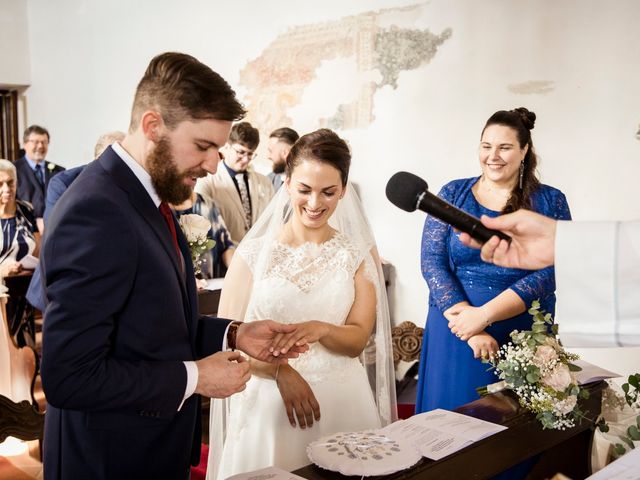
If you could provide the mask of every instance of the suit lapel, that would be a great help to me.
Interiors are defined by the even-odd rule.
[[[26,174],[26,177],[34,189],[38,189],[42,190],[43,188],[39,181],[36,177],[34,170],[30,166],[25,157],[22,158],[23,161],[21,165],[21,173]]]
[[[109,147],[97,160],[121,188],[128,193],[132,205],[148,225],[164,248],[180,280],[180,284],[183,295],[188,301],[188,297],[179,258],[173,244],[169,230],[161,214],[142,184],[119,156]]]
[[[191,344],[195,346],[195,342],[197,331],[196,323],[199,315],[195,315],[198,309],[198,302],[195,281],[195,275],[191,258],[191,254],[187,240],[174,217],[176,224],[178,244],[184,259],[185,269],[185,283],[188,302],[184,302],[185,306],[185,313],[191,338]]]

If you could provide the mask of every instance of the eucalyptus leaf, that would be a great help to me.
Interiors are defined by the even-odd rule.
[[[546,338],[548,337],[544,334],[538,333],[535,333],[533,337],[538,344],[542,344],[546,343]]]
[[[534,384],[538,382],[540,378],[539,375],[538,375],[534,373],[528,373],[526,376],[526,380],[530,383]]]
[[[635,447],[632,440],[624,436],[622,436],[618,437],[632,449],[635,448]]]

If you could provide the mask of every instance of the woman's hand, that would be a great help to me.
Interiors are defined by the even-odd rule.
[[[295,331],[277,336],[272,343],[270,351],[274,352],[274,356],[288,352],[292,347],[314,343],[322,339],[329,331],[330,326],[325,322],[314,320],[295,324]]]
[[[443,312],[443,316],[450,322],[451,320],[455,318],[459,311],[464,307],[469,307],[470,305],[467,301],[463,301],[454,305]]]
[[[490,335],[484,332],[482,332],[470,338],[467,343],[474,353],[474,358],[480,358],[487,359],[493,357],[497,352],[499,347],[495,339]]]
[[[7,262],[2,264],[0,268],[0,273],[3,277],[18,274],[22,270],[22,266],[20,262]]]
[[[468,340],[472,337],[484,331],[485,328],[491,324],[490,320],[488,315],[483,307],[475,307],[468,305],[461,305],[459,304],[447,310],[449,316],[444,318],[449,320],[448,326],[452,332],[459,338],[464,341]]]
[[[290,423],[292,427],[296,428],[296,418],[301,429],[312,426],[314,421],[320,421],[320,407],[310,386],[296,370],[288,365],[280,365],[277,373],[276,382],[281,394]]]

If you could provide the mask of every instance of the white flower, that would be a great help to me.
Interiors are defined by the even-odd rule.
[[[564,391],[572,382],[570,371],[568,366],[564,364],[560,364],[545,376],[541,380],[543,384],[548,386],[557,391]]]
[[[181,227],[186,237],[188,242],[198,242],[206,239],[207,234],[211,227],[211,223],[207,219],[200,215],[194,214],[185,214],[180,216],[179,221]]]
[[[557,355],[555,350],[552,346],[546,345],[538,346],[532,359],[532,363],[538,367],[542,367],[557,359]]]
[[[554,405],[554,409],[558,415],[565,415],[571,413],[576,405],[577,401],[577,396],[571,395],[564,399],[565,400],[557,401]]]

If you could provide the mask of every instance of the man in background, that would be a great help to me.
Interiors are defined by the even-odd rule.
[[[233,125],[228,140],[220,150],[223,161],[215,174],[210,174],[198,180],[195,191],[207,199],[213,200],[218,207],[234,243],[238,244],[247,232],[260,216],[273,196],[274,191],[270,180],[265,176],[254,171],[249,168],[252,161],[256,156],[255,151],[259,143],[259,131],[248,122],[241,122]]]
[[[267,148],[268,150],[268,157],[272,164],[272,172],[267,176],[271,181],[276,193],[284,181],[285,173],[285,162],[290,150],[294,143],[298,140],[299,136],[295,130],[287,127],[283,127],[275,130],[270,134]]]
[[[64,170],[64,168],[46,160],[50,138],[49,132],[43,127],[36,125],[32,125],[25,130],[23,137],[23,147],[26,155],[15,161],[18,180],[17,198],[31,203],[40,233],[44,231],[43,217],[45,206],[45,193],[50,179],[58,173]]]

